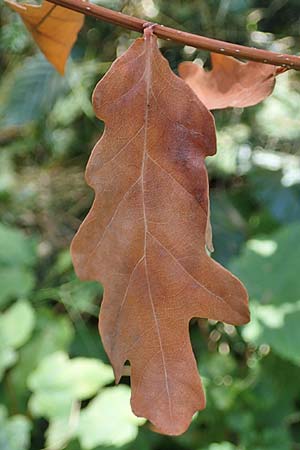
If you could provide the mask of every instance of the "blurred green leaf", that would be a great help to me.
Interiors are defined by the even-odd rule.
[[[0,315],[0,379],[6,368],[10,367],[17,359],[17,355],[16,350],[27,342],[30,336],[34,327],[35,321],[35,316],[34,311],[31,306],[27,301],[19,301],[14,304],[4,313]]]
[[[292,140],[300,137],[300,126],[299,128],[300,116],[299,106],[300,100],[300,93],[292,89],[292,76],[289,71],[278,77],[274,91],[272,96],[265,100],[260,110],[257,115],[257,123],[264,133],[275,138]]]
[[[59,95],[66,90],[66,81],[55,70],[40,54],[26,59],[23,64],[16,72],[13,79],[10,84],[10,89],[4,93],[0,92],[0,96],[5,99],[2,103],[0,111],[0,125],[5,126],[25,125],[30,122],[41,118],[48,112],[50,112]]]
[[[210,196],[211,204],[211,218],[213,237],[214,252],[212,255],[214,259],[225,265],[233,255],[237,254],[246,237],[245,235],[246,225],[242,216],[236,208],[228,195],[224,192],[215,190]]]
[[[59,450],[65,448],[66,444],[76,435],[78,424],[80,407],[76,402],[73,409],[69,417],[58,418],[51,420],[46,432],[46,442],[47,446],[52,450]]]
[[[300,337],[299,321],[300,317],[300,279],[298,275],[300,268],[300,226],[298,222],[283,228],[266,239],[256,239],[248,242],[242,254],[231,266],[232,270],[243,280],[249,290],[252,315],[252,322],[243,328],[243,335],[245,339],[256,344],[267,343],[279,354],[283,357],[289,359],[295,363],[300,364],[300,348],[298,344]]]
[[[7,413],[4,406],[0,404],[0,450],[25,450],[29,449],[30,443],[30,435],[31,425],[29,420],[24,416],[20,415],[16,415],[11,417],[7,417]]]
[[[37,368],[40,361],[45,357],[59,351],[67,351],[69,347],[74,334],[74,330],[68,317],[64,315],[56,316],[50,310],[40,307],[37,311],[37,320],[35,329],[31,339],[20,350],[18,364],[12,369],[10,379],[14,390],[20,402],[20,408],[22,407],[23,399],[29,396],[27,389],[27,379],[30,373]]]
[[[229,442],[223,442],[221,443],[214,443],[210,445],[207,449],[208,450],[235,450],[238,448]]]
[[[33,309],[29,302],[25,301],[18,301],[11,306],[5,313],[0,316],[1,326],[1,330],[3,338],[3,342],[7,345],[12,347],[16,349],[23,345],[27,341],[31,334],[34,327],[35,321],[35,314]]]
[[[146,419],[137,418],[132,412],[130,406],[130,388],[124,385],[120,385],[112,388],[107,388],[102,392],[81,412],[78,432],[78,436],[83,449],[92,449],[100,445],[120,447],[136,438],[138,431],[138,426],[144,423]]]
[[[269,211],[273,218],[280,223],[285,224],[300,220],[300,185],[296,184],[288,187],[282,185],[282,171],[277,171],[257,170],[249,176],[249,184],[252,192],[259,203],[262,207]]]
[[[97,282],[83,282],[79,280],[74,275],[74,279],[67,283],[61,285],[58,289],[58,295],[62,303],[68,308],[76,313],[85,312],[97,317],[99,310],[99,306],[101,298],[102,298],[103,290],[102,286]],[[95,302],[97,299],[97,305]]]
[[[218,150],[216,155],[212,158],[208,158],[207,163],[209,169],[213,171],[213,173],[218,172],[224,175],[231,175],[236,173],[238,166],[238,162],[237,157],[240,146],[245,145],[249,139],[250,131],[249,127],[242,123],[238,124],[232,125],[226,127],[222,127],[221,130],[217,131]]]
[[[7,152],[2,151],[0,154],[0,195],[4,193],[8,193],[14,187],[15,181],[15,173],[10,156]]]
[[[20,297],[24,297],[28,296],[32,289],[34,285],[34,278],[32,272],[21,266],[19,267],[6,267],[0,266],[0,307],[5,306],[10,299]]]
[[[243,329],[243,336],[247,341],[259,344],[269,344],[275,352],[282,357],[300,365],[300,351],[299,346],[300,332],[299,328],[300,312],[300,303],[292,308],[286,305],[283,307],[263,306],[254,302],[251,309],[252,313],[252,322]]]
[[[34,282],[34,277],[31,268],[36,261],[36,243],[34,239],[28,238],[20,231],[1,224],[0,225],[0,306],[5,305],[11,298],[18,297],[26,297],[32,289]]]
[[[35,241],[31,238],[27,238],[22,232],[16,229],[0,224],[0,264],[21,265],[33,265],[36,259]]]
[[[248,241],[240,257],[235,259],[230,266],[233,272],[242,279],[248,290],[252,300],[258,300],[262,305],[271,304],[280,306],[285,303],[297,303],[300,299],[300,278],[297,273],[300,269],[300,223],[296,222],[284,227],[266,238],[259,238]]]
[[[32,413],[36,416],[63,418],[69,415],[71,410],[72,404],[75,400],[83,400],[92,397],[99,389],[113,380],[113,373],[111,367],[100,361],[90,358],[75,358],[70,360],[65,352],[57,352],[42,359],[36,370],[29,376],[28,383],[29,387],[33,392],[29,403]]]

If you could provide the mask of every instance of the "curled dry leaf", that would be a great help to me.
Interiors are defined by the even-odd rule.
[[[20,15],[24,23],[42,52],[49,61],[57,69],[59,73],[64,74],[65,66],[67,59],[74,44],[77,38],[78,33],[82,27],[84,22],[84,15],[79,13],[53,4],[49,2],[45,1],[40,5],[33,5],[25,3],[17,3],[11,0],[6,0],[7,4]]]
[[[247,294],[242,284],[231,274],[207,255],[205,248],[205,239],[208,217],[208,181],[204,158],[215,153],[215,129],[213,117],[197,98],[185,82],[173,74],[167,62],[159,52],[155,36],[147,29],[144,38],[137,39],[125,54],[116,60],[109,71],[96,87],[93,98],[94,107],[98,118],[105,122],[105,132],[93,150],[86,172],[87,183],[95,190],[94,204],[72,243],[72,257],[77,274],[81,279],[102,281],[104,288],[104,299],[101,309],[99,325],[104,345],[114,368],[116,382],[120,379],[126,360],[131,363],[132,408],[136,415],[148,418],[160,432],[175,435],[183,433],[187,428],[195,411],[205,408],[205,397],[189,337],[189,321],[194,317],[209,318],[235,324],[243,324],[249,321]]]
[[[179,74],[194,91],[203,104],[210,110],[227,108],[228,107],[245,107],[255,105],[264,99],[272,93],[275,83],[275,78],[276,74],[281,72],[283,68],[277,68],[274,66],[250,61],[246,63],[241,62],[234,58],[220,54],[211,53],[212,71],[206,71],[194,62],[184,62],[180,64],[178,68]]]

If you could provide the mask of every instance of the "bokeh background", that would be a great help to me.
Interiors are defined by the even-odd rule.
[[[115,58],[125,51],[137,34],[88,18],[71,55],[65,78],[56,73],[39,52],[17,15],[1,2],[0,12],[0,276],[0,450],[87,450],[91,449],[158,450],[300,450],[300,75],[292,71],[279,76],[274,94],[260,105],[246,109],[230,109],[215,113],[218,137],[218,155],[208,161],[210,179],[215,258],[239,276],[250,292],[252,323],[240,328],[204,320],[193,320],[191,324],[192,342],[207,394],[207,408],[195,416],[190,429],[182,436],[174,438],[157,435],[148,423],[133,416],[129,406],[129,378],[123,377],[121,385],[114,387],[112,372],[98,335],[97,318],[103,288],[96,283],[79,282],[74,273],[69,252],[69,244],[91,204],[94,195],[84,182],[84,169],[91,150],[103,130],[103,124],[95,119],[90,100],[93,88]],[[144,0],[140,1],[102,0],[99,4],[183,30],[280,52],[300,54],[300,0]],[[161,49],[174,71],[181,60],[195,60],[210,67],[209,55],[205,52],[161,40]]]

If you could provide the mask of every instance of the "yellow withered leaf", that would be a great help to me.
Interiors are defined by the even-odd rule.
[[[74,11],[58,6],[47,1],[43,1],[42,5],[37,5],[22,3],[17,3],[11,0],[6,0],[7,4],[20,15],[24,23],[42,52],[51,64],[57,69],[60,74],[64,75],[66,61],[77,38],[78,33],[82,27],[84,22],[84,15]]]

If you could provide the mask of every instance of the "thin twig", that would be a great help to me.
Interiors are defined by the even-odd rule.
[[[197,35],[177,30],[172,28],[156,24],[153,32],[160,38],[177,42],[197,48],[240,58],[283,67],[289,69],[300,70],[300,57],[286,54],[282,54],[226,42]],[[144,25],[147,21],[137,18],[90,3],[83,0],[48,0],[52,3],[76,11],[103,21],[111,23],[132,30],[142,33]]]

